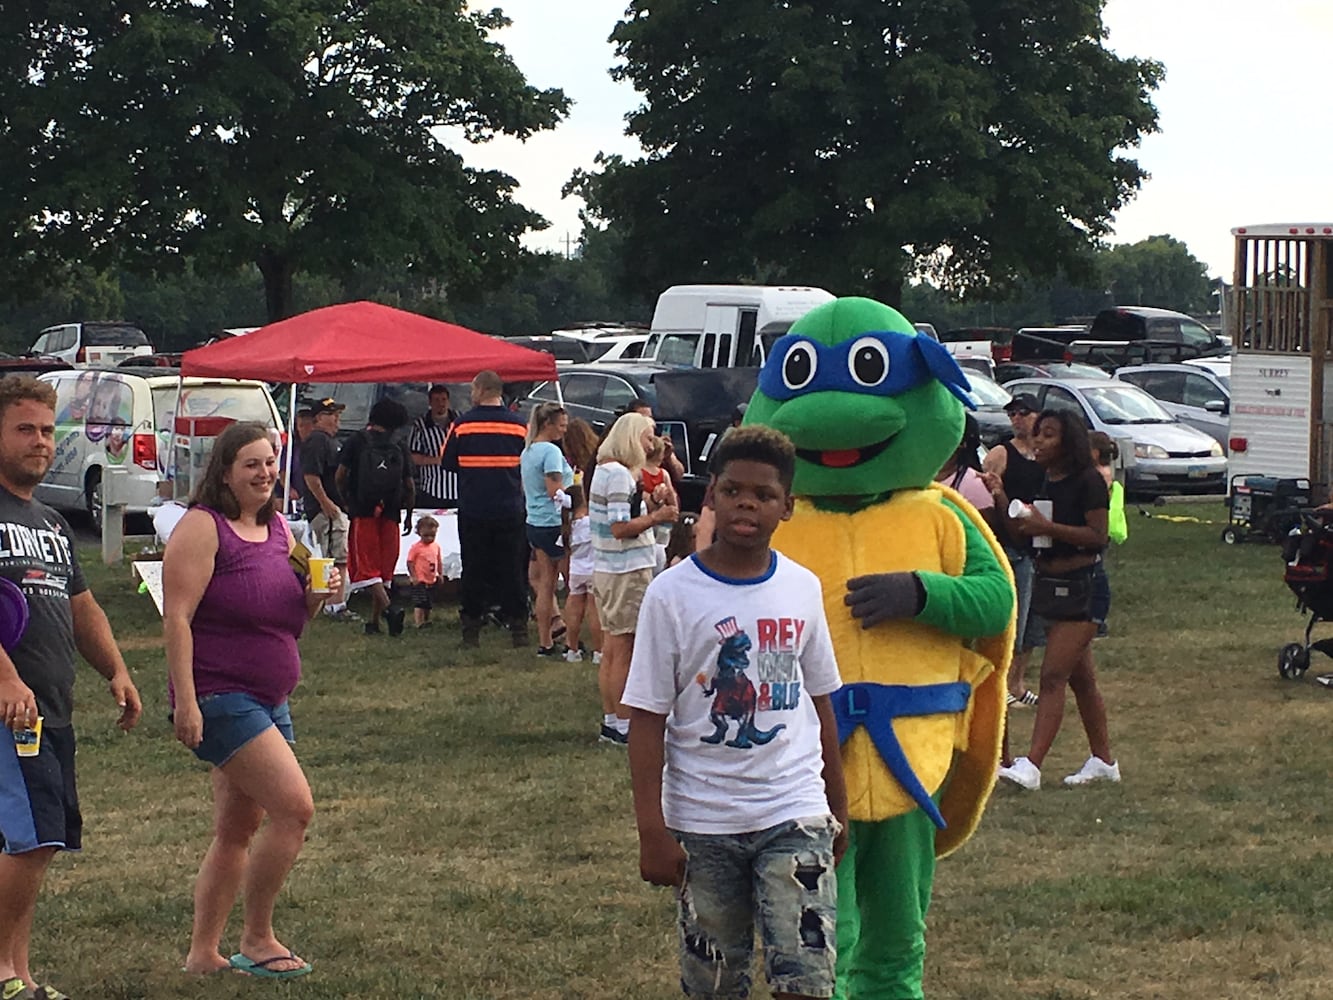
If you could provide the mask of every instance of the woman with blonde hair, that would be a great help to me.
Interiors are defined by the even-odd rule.
[[[242,421],[219,435],[190,507],[171,534],[163,559],[163,617],[175,737],[212,767],[213,835],[194,886],[194,921],[185,972],[205,974],[231,968],[258,977],[285,979],[308,974],[312,966],[276,937],[272,923],[275,900],[302,847],[314,809],[309,785],[291,746],[294,741],[288,698],[302,673],[297,641],[307,620],[317,615],[328,594],[312,591],[308,576],[291,560],[297,544],[273,501],[278,465],[267,427]],[[236,952],[228,960],[219,949],[229,913],[243,888],[244,918]],[[341,583],[336,566],[330,573],[329,590],[338,592]]]
[[[674,503],[659,504],[642,494],[637,482],[645,459],[645,448],[657,429],[652,419],[634,411],[619,417],[597,452],[598,463],[589,488],[589,503],[594,553],[593,593],[604,634],[599,680],[604,714],[599,739],[621,746],[628,745],[629,711],[621,702],[631,659],[639,608],[655,567],[654,526],[675,522],[678,512]]]

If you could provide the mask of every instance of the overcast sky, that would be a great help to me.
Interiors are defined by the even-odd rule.
[[[1156,59],[1166,66],[1166,79],[1154,97],[1162,131],[1145,139],[1136,156],[1151,175],[1136,199],[1117,216],[1114,242],[1132,242],[1162,232],[1183,240],[1214,276],[1231,274],[1231,227],[1255,223],[1333,220],[1333,124],[1330,120],[1330,52],[1333,48],[1333,0],[1107,0],[1104,17],[1111,47],[1119,53]],[[607,37],[627,6],[623,0],[488,0],[500,6],[514,23],[497,36],[533,85],[563,88],[575,103],[569,118],[556,129],[521,144],[504,138],[467,152],[470,164],[505,170],[520,181],[519,200],[551,220],[551,228],[530,238],[531,246],[559,251],[579,234],[579,199],[560,197],[560,189],[577,167],[591,168],[598,151],[637,155],[637,144],[624,135],[624,115],[639,102],[630,86],[612,82],[607,72],[615,58]]]

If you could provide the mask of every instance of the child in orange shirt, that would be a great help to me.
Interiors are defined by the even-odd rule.
[[[414,621],[417,628],[431,627],[430,614],[432,606],[430,589],[442,581],[442,552],[436,540],[438,529],[438,521],[430,515],[423,515],[417,523],[418,541],[413,544],[409,550],[407,562],[412,583],[412,597],[414,612]]]

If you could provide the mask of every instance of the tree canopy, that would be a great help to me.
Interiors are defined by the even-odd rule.
[[[1213,308],[1214,281],[1208,277],[1206,265],[1192,255],[1184,243],[1168,235],[1155,235],[1139,242],[1114,246],[1104,256],[1101,262],[1105,284],[1117,304],[1134,304],[1161,305],[1184,312],[1204,311]]]
[[[688,280],[801,282],[898,301],[909,276],[924,276],[949,289],[987,288],[1001,296],[1027,276],[1090,276],[1091,248],[1109,232],[1112,215],[1136,191],[1146,174],[1125,152],[1158,126],[1150,96],[1163,72],[1156,62],[1118,57],[1105,47],[1100,0],[743,0],[633,0],[612,35],[621,62],[612,75],[631,82],[644,100],[628,121],[647,154],[641,158],[604,157],[600,170],[574,179],[595,217],[619,226],[635,252],[626,261],[628,282],[645,292]]]
[[[268,318],[281,318],[292,308],[292,277],[298,271],[344,276],[366,265],[397,267],[442,281],[461,293],[502,279],[518,265],[520,236],[545,222],[513,199],[514,180],[502,172],[472,169],[439,139],[440,129],[455,129],[474,142],[502,133],[522,138],[555,125],[569,108],[562,91],[533,89],[489,32],[508,23],[499,10],[475,13],[461,0],[362,0],[354,5],[341,0],[123,0],[101,5],[54,1],[6,4],[0,14],[0,148],[4,220],[15,237],[5,256],[38,269],[54,260],[83,260],[99,266],[115,259],[148,272],[166,270],[186,259],[224,271],[252,262],[264,276]]]

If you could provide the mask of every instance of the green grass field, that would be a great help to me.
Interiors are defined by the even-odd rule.
[[[248,997],[259,991],[310,998],[668,998],[678,996],[671,896],[639,882],[625,753],[594,742],[600,715],[592,665],[544,662],[485,634],[480,655],[462,656],[448,607],[434,631],[366,638],[348,626],[316,621],[303,641],[305,679],[292,700],[300,754],[318,807],[308,844],[278,905],[278,933],[316,965],[313,976],[283,986],[225,974],[197,982],[177,972],[188,939],[192,880],[210,828],[206,770],[171,737],[159,621],[149,597],[136,595],[126,567],[89,566],[95,590],[111,617],[146,701],[145,722],[129,737],[113,729],[114,710],[91,669],[81,674],[79,718],[86,851],[57,860],[39,906],[33,952],[36,971],[77,998]],[[1333,898],[1324,841],[1329,816],[1322,739],[1333,711],[1333,692],[1276,675],[1276,650],[1302,630],[1273,546],[1222,546],[1220,526],[1138,517],[1131,508],[1131,539],[1112,556],[1113,635],[1095,646],[1124,783],[1070,791],[1057,785],[1088,753],[1072,705],[1038,794],[998,789],[976,838],[940,868],[930,923],[927,989],[936,1000],[1333,997],[1333,960],[1318,951]],[[1223,507],[1215,503],[1154,509],[1152,513],[1223,520]],[[1015,746],[1025,745],[1032,713],[1015,713]]]

